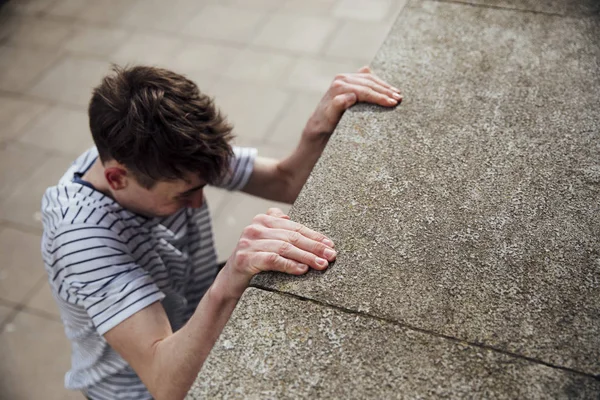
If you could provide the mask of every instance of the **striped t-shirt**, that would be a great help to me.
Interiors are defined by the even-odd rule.
[[[43,197],[42,208],[44,231],[42,241],[42,253],[52,292],[59,307],[66,334],[72,344],[72,365],[65,377],[65,385],[68,389],[81,390],[91,399],[151,399],[150,394],[134,371],[105,341],[103,334],[140,310],[157,301],[162,301],[174,331],[179,329],[192,315],[200,300],[215,278],[217,271],[217,261],[209,212],[206,203],[199,209],[186,208],[167,218],[147,218],[129,211],[79,178],[97,158],[97,150],[92,148],[80,156],[67,171],[56,186],[48,188]],[[252,171],[256,154],[256,149],[234,147],[235,156],[232,161],[231,172],[220,187],[235,191],[245,186]]]

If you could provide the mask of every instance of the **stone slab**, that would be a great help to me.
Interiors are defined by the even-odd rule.
[[[508,355],[415,331],[366,316],[351,314],[288,296],[252,288],[248,290],[212,351],[187,398],[192,399],[386,399],[415,398],[492,398],[497,399],[582,398],[595,398],[600,392],[600,381],[574,373],[552,368]]]
[[[586,16],[597,15],[600,11],[600,2],[597,0],[460,0],[461,2],[488,6],[509,8],[527,11],[539,12],[556,14],[568,16]]]
[[[300,278],[267,273],[256,278],[255,284],[378,316],[474,343],[478,343],[596,375],[600,375],[600,127],[600,24],[598,18],[571,18],[441,2],[413,2],[405,8],[373,63],[374,70],[387,81],[403,89],[405,99],[395,111],[360,105],[347,112],[291,212],[292,218],[332,237],[339,251],[338,260],[326,273],[312,272]]]

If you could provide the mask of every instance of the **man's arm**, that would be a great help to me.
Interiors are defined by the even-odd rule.
[[[220,274],[206,293],[189,321],[177,332],[173,333],[166,313],[161,303],[157,302],[138,312],[106,333],[105,339],[129,364],[136,372],[155,399],[183,399],[187,393],[218,337],[231,315],[241,295],[233,296],[223,290],[224,275]]]
[[[270,209],[267,214],[256,216],[251,225],[245,228],[234,252],[202,299],[190,320],[178,331],[173,333],[163,306],[157,302],[143,309],[104,334],[105,339],[129,364],[136,372],[155,399],[183,399],[187,393],[239,300],[253,276],[260,272],[270,270],[301,276],[311,268],[323,271],[336,256],[332,242],[324,236],[292,221],[278,209]]]
[[[357,102],[366,102],[388,107],[396,106],[402,99],[400,91],[373,75],[368,67],[363,67],[355,74],[342,74],[337,76],[311,116],[305,127],[298,145],[291,155],[281,160],[277,160],[259,157],[256,159],[253,171],[248,183],[244,188],[244,192],[271,200],[285,202],[290,204],[294,202],[323,151],[331,135],[345,111]]]

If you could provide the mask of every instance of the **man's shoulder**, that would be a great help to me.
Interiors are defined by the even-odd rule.
[[[73,225],[85,225],[96,226],[100,225],[104,226],[111,223],[119,214],[122,209],[113,199],[91,188],[81,184],[72,182],[62,182],[55,186],[48,188],[43,197],[41,211],[44,230],[58,230]]]
[[[104,227],[109,226],[118,216],[123,209],[114,200],[93,188],[73,179],[76,174],[85,172],[98,156],[95,148],[91,148],[78,157],[71,165],[55,186],[48,187],[43,195],[41,203],[42,220],[45,232],[54,232],[67,229],[74,225],[83,225],[93,227],[99,226]]]

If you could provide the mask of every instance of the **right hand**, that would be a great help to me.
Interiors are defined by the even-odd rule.
[[[318,270],[325,270],[331,261],[335,260],[336,256],[333,242],[325,236],[289,219],[280,209],[272,208],[265,214],[260,214],[253,218],[252,224],[245,228],[239,241],[225,268],[248,281],[255,275],[264,271],[277,271],[295,275],[301,275],[305,273],[311,268]]]

